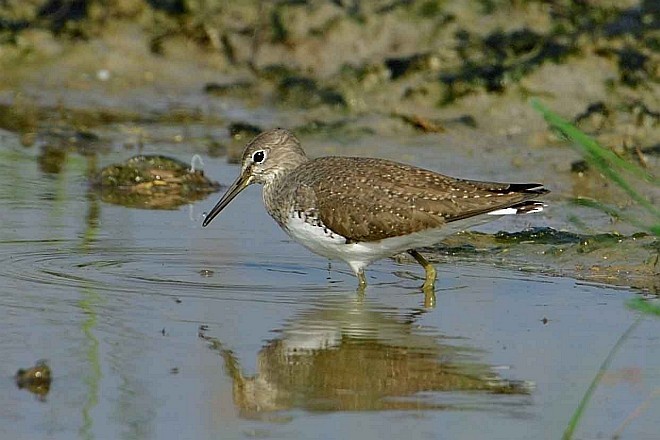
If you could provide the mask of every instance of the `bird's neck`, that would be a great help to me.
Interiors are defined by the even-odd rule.
[[[296,189],[296,185],[291,185],[288,178],[296,178],[292,174],[302,165],[310,160],[304,155],[293,156],[287,157],[286,162],[280,161],[281,166],[264,181],[263,188],[263,200],[269,214],[284,228],[287,220],[287,214],[286,210],[278,209],[278,207],[287,206],[293,203],[293,199]]]
[[[303,152],[294,151],[278,158],[278,167],[269,174],[264,183],[265,188],[271,189],[271,188],[275,187],[292,172],[293,172],[301,165],[309,160]]]

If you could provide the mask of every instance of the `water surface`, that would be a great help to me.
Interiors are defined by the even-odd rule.
[[[369,268],[366,296],[355,294],[356,280],[346,265],[328,262],[290,241],[264,211],[258,187],[245,190],[209,228],[202,229],[199,222],[216,197],[174,210],[142,210],[107,204],[89,187],[87,176],[103,165],[127,158],[126,150],[112,149],[101,154],[66,153],[57,171],[40,166],[39,148],[23,148],[15,136],[3,131],[0,139],[0,438],[51,438],[55,439],[294,438],[559,438],[587,387],[615,342],[639,317],[623,303],[637,293],[623,289],[495,267],[478,260],[440,264],[435,308],[424,307],[420,268],[413,261],[382,260]],[[622,430],[622,438],[655,438],[660,399],[652,398],[660,386],[660,326],[657,320],[643,319],[616,357],[584,417],[579,438],[611,437],[641,404],[641,414]],[[15,370],[31,366],[39,359],[47,359],[55,377],[49,393],[41,399],[14,385]],[[206,173],[226,185],[234,179],[238,167],[206,158]],[[190,147],[163,144],[157,150],[188,162],[194,152]],[[431,154],[414,145],[406,153],[424,163]]]

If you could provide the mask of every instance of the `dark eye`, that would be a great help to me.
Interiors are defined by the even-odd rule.
[[[264,161],[266,156],[265,151],[261,150],[260,150],[253,153],[252,158],[252,159],[254,163],[261,163]]]

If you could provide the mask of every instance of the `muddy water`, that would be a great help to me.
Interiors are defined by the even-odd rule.
[[[356,281],[347,267],[312,255],[286,237],[265,214],[257,187],[244,192],[208,229],[199,227],[203,212],[211,207],[217,196],[174,210],[145,210],[107,204],[90,187],[87,176],[107,164],[123,160],[131,153],[113,147],[100,154],[64,153],[56,170],[43,166],[38,148],[23,148],[15,135],[3,131],[0,140],[0,437],[16,439],[49,438],[59,439],[287,438],[559,438],[594,375],[616,341],[639,317],[623,305],[635,292],[601,285],[498,268],[476,259],[440,265],[436,308],[424,307],[419,267],[409,261],[383,260],[368,270],[370,285],[364,298],[355,294]],[[623,438],[654,438],[657,427],[660,352],[659,321],[646,317],[624,343],[587,410],[578,434],[584,439],[621,432]],[[54,377],[48,393],[38,396],[16,386],[13,376],[19,368],[32,367],[38,359],[46,359]],[[375,154],[367,146],[379,145],[381,154],[440,169],[440,156],[413,142],[402,158],[397,148],[372,140],[358,144],[363,154]],[[206,173],[226,185],[233,180],[238,167],[205,156]],[[196,147],[162,142],[145,147],[189,162]],[[493,228],[518,230],[521,225],[504,223]],[[540,215],[538,225],[553,220]],[[318,147],[317,154],[332,152]]]

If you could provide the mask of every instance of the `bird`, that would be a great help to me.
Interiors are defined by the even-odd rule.
[[[541,212],[546,204],[533,199],[550,191],[539,183],[502,183],[455,178],[410,165],[378,158],[335,156],[308,158],[299,140],[290,130],[278,128],[262,132],[247,143],[242,155],[240,174],[202,221],[205,228],[239,193],[252,184],[263,184],[263,202],[268,213],[291,238],[318,255],[346,262],[358,278],[358,290],[366,288],[365,268],[375,261],[404,252],[409,254],[425,269],[425,280],[421,289],[428,294],[434,292],[437,275],[435,268],[415,249],[436,244],[450,234],[504,215],[520,215]]]

